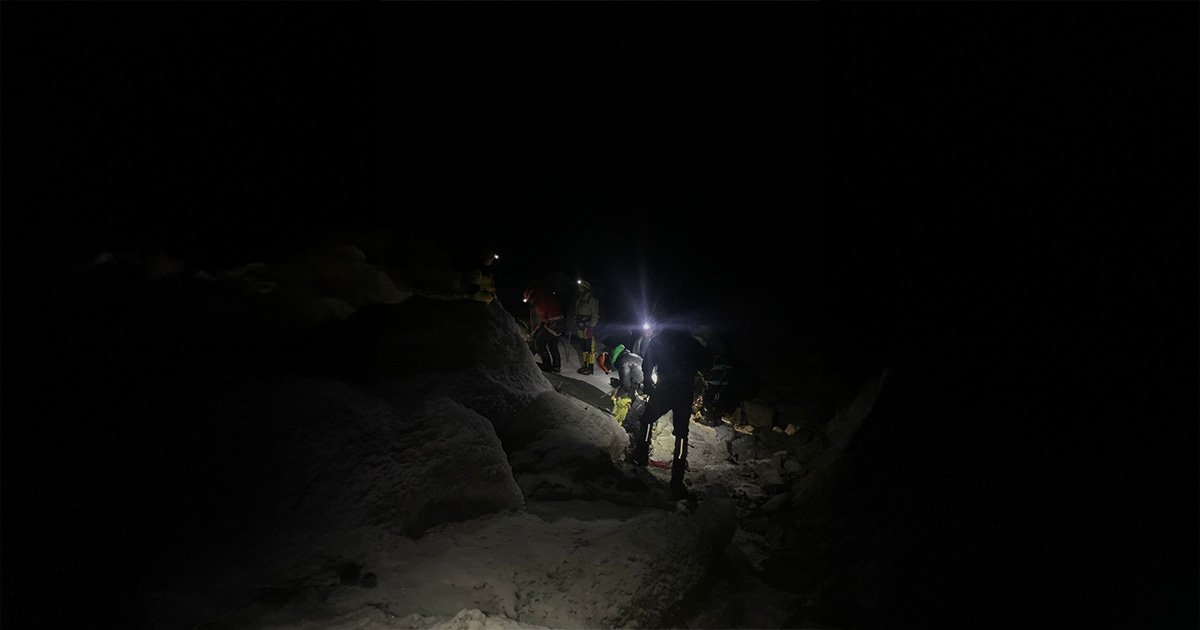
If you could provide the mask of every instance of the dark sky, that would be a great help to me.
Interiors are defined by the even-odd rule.
[[[490,241],[504,252],[508,270],[598,274],[611,286],[641,269],[684,309],[699,303],[787,320],[796,302],[818,303],[825,327],[936,326],[1019,304],[1091,300],[1104,310],[1139,300],[1176,313],[1179,284],[1194,297],[1196,118],[1196,81],[1195,34],[1178,27],[1196,15],[1188,6],[1018,8],[826,8],[797,4],[596,5],[572,3],[493,4],[293,5],[285,12],[213,4],[6,5],[4,9],[4,239],[8,252],[26,245],[39,255],[157,243],[181,256],[227,260],[275,255],[312,233],[347,227],[385,227],[456,250]],[[589,268],[601,249],[613,263]]]
[[[287,14],[202,7],[9,11],[9,24],[23,25],[5,58],[6,141],[24,148],[16,192],[24,201],[10,212],[26,237],[85,250],[161,245],[172,254],[233,264],[276,255],[315,232],[377,227],[437,244],[459,260],[483,243],[502,250],[509,281],[552,272],[590,276],[616,297],[637,275],[674,307],[689,307],[729,294],[734,277],[772,277],[816,291],[819,260],[819,40],[813,11],[693,7],[686,29],[661,6],[631,11],[582,6],[476,4],[466,13],[428,5],[399,6],[382,21],[368,13],[304,6]],[[751,289],[760,296],[775,291],[775,279]]]

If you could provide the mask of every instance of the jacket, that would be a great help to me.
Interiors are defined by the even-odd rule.
[[[643,367],[643,358],[632,352],[627,350],[618,354],[614,364],[615,369],[619,372],[623,390],[627,392],[633,392],[635,387],[642,384],[644,379]]]
[[[576,327],[582,334],[587,328],[594,327],[598,323],[599,317],[599,310],[598,301],[592,294],[590,289],[581,294],[576,303],[575,314],[575,321]]]
[[[657,368],[657,382],[653,386],[657,388],[686,386],[689,390],[694,378],[698,372],[708,367],[710,360],[707,352],[703,345],[687,332],[679,330],[664,330],[658,332],[649,342],[643,362],[643,369],[646,373],[653,374]]]
[[[555,322],[562,319],[562,314],[561,309],[556,299],[550,293],[543,293],[535,296],[533,309],[542,322]]]
[[[497,296],[494,280],[490,273],[485,274],[482,269],[475,269],[468,277],[468,286],[474,289],[471,295],[472,299],[484,302],[490,304]]]

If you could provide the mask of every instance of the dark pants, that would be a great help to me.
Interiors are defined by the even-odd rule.
[[[594,351],[595,345],[594,338],[579,337],[579,333],[577,331],[572,337],[572,344],[584,354],[581,364],[585,366],[594,364]]]
[[[729,364],[719,360],[711,370],[706,383],[703,399],[704,423],[710,426],[720,426],[725,410],[725,403],[723,397],[729,386],[731,369]]]
[[[673,434],[677,439],[677,443],[681,440],[686,445],[693,398],[691,384],[671,386],[661,386],[656,388],[648,403],[645,411],[638,420],[634,435],[635,437],[634,462],[644,466],[648,460],[650,437],[650,430],[656,421],[668,411],[673,412]],[[676,459],[685,459],[685,455]]]
[[[561,358],[558,346],[558,341],[559,337],[549,331],[552,329],[556,332],[561,330],[561,321],[557,321],[548,323],[539,330],[536,337],[536,342],[538,351],[542,359],[542,364],[544,368],[550,368],[561,369]]]

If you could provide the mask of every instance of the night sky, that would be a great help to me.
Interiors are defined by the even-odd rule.
[[[15,194],[27,201],[7,215],[22,226],[22,243],[53,243],[76,252],[159,247],[195,263],[231,267],[257,260],[278,261],[318,234],[372,229],[437,245],[465,270],[480,247],[495,247],[504,257],[495,270],[501,290],[517,293],[530,282],[552,272],[590,279],[615,315],[637,321],[652,305],[657,318],[717,321],[723,326],[742,327],[728,318],[749,308],[793,329],[801,316],[808,335],[815,331],[821,254],[820,41],[815,11],[696,6],[687,29],[662,6],[627,12],[589,6],[477,6],[465,16],[438,6],[396,7],[382,22],[361,11],[297,6],[285,17],[252,8],[232,19],[229,11],[210,7],[25,12],[24,25],[6,61],[6,142],[23,148]],[[804,308],[780,310],[798,294],[806,295]]]
[[[990,7],[966,10],[840,8],[835,14],[802,4],[597,6],[571,4],[475,5],[468,12],[442,5],[295,5],[285,12],[209,6],[8,7],[4,67],[5,249],[45,260],[96,251],[160,247],[199,266],[280,260],[314,235],[347,228],[378,229],[438,245],[462,268],[482,245],[504,252],[496,272],[503,288],[549,273],[588,277],[614,302],[643,280],[664,314],[697,312],[721,320],[745,316],[786,338],[827,345],[869,337],[931,339],[955,327],[988,327],[1022,309],[1095,312],[1176,313],[1194,306],[1195,120],[1182,105],[1195,101],[1195,56],[1187,38],[1157,35],[1181,17],[1163,8],[1046,8],[1031,20],[1028,9]]]

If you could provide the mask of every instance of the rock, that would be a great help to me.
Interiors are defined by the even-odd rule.
[[[366,304],[387,303],[397,303],[404,300],[409,294],[398,290],[388,275],[366,263],[365,255],[356,246],[345,244],[335,244],[330,246],[310,248],[297,255],[291,262],[292,266],[304,274],[305,281],[314,293],[339,299],[356,308]]]
[[[787,472],[791,472],[793,473],[802,471],[803,465],[797,460],[789,458],[784,461],[783,468]]]
[[[794,435],[800,428],[794,424],[789,423],[784,431],[788,436]]]
[[[733,489],[733,494],[754,502],[765,499],[768,495],[760,487],[754,484],[745,482],[737,484]]]
[[[772,408],[752,402],[746,400],[741,407],[747,424],[756,428],[769,428],[773,426],[776,411]]]
[[[761,480],[764,487],[777,486],[782,486],[784,483],[780,471],[771,460],[754,460],[750,463],[750,467],[758,478]]]
[[[617,479],[616,490],[623,492],[643,492],[648,490],[649,488],[645,481],[635,476],[628,474],[624,474]]]
[[[545,626],[539,626],[513,620],[502,613],[488,615],[477,609],[466,610],[464,609],[450,619],[440,621],[429,628],[439,630],[476,630],[499,629],[532,630],[541,629]]]
[[[312,303],[322,310],[327,312],[338,320],[344,320],[350,316],[355,312],[355,308],[343,300],[331,297],[318,297]]]
[[[757,534],[765,534],[768,528],[769,522],[766,517],[760,517],[758,518],[742,520],[741,528],[749,532]]]
[[[736,505],[724,486],[714,484],[708,487],[705,497],[691,518],[699,525],[702,548],[710,551],[722,549],[731,541],[737,526],[737,510]]]
[[[778,510],[784,506],[791,496],[789,492],[784,492],[775,495],[770,499],[760,508],[764,513],[769,514]]]
[[[744,463],[753,459],[756,454],[756,446],[753,438],[749,437],[741,436],[728,443],[730,458],[734,461],[740,463]]]

